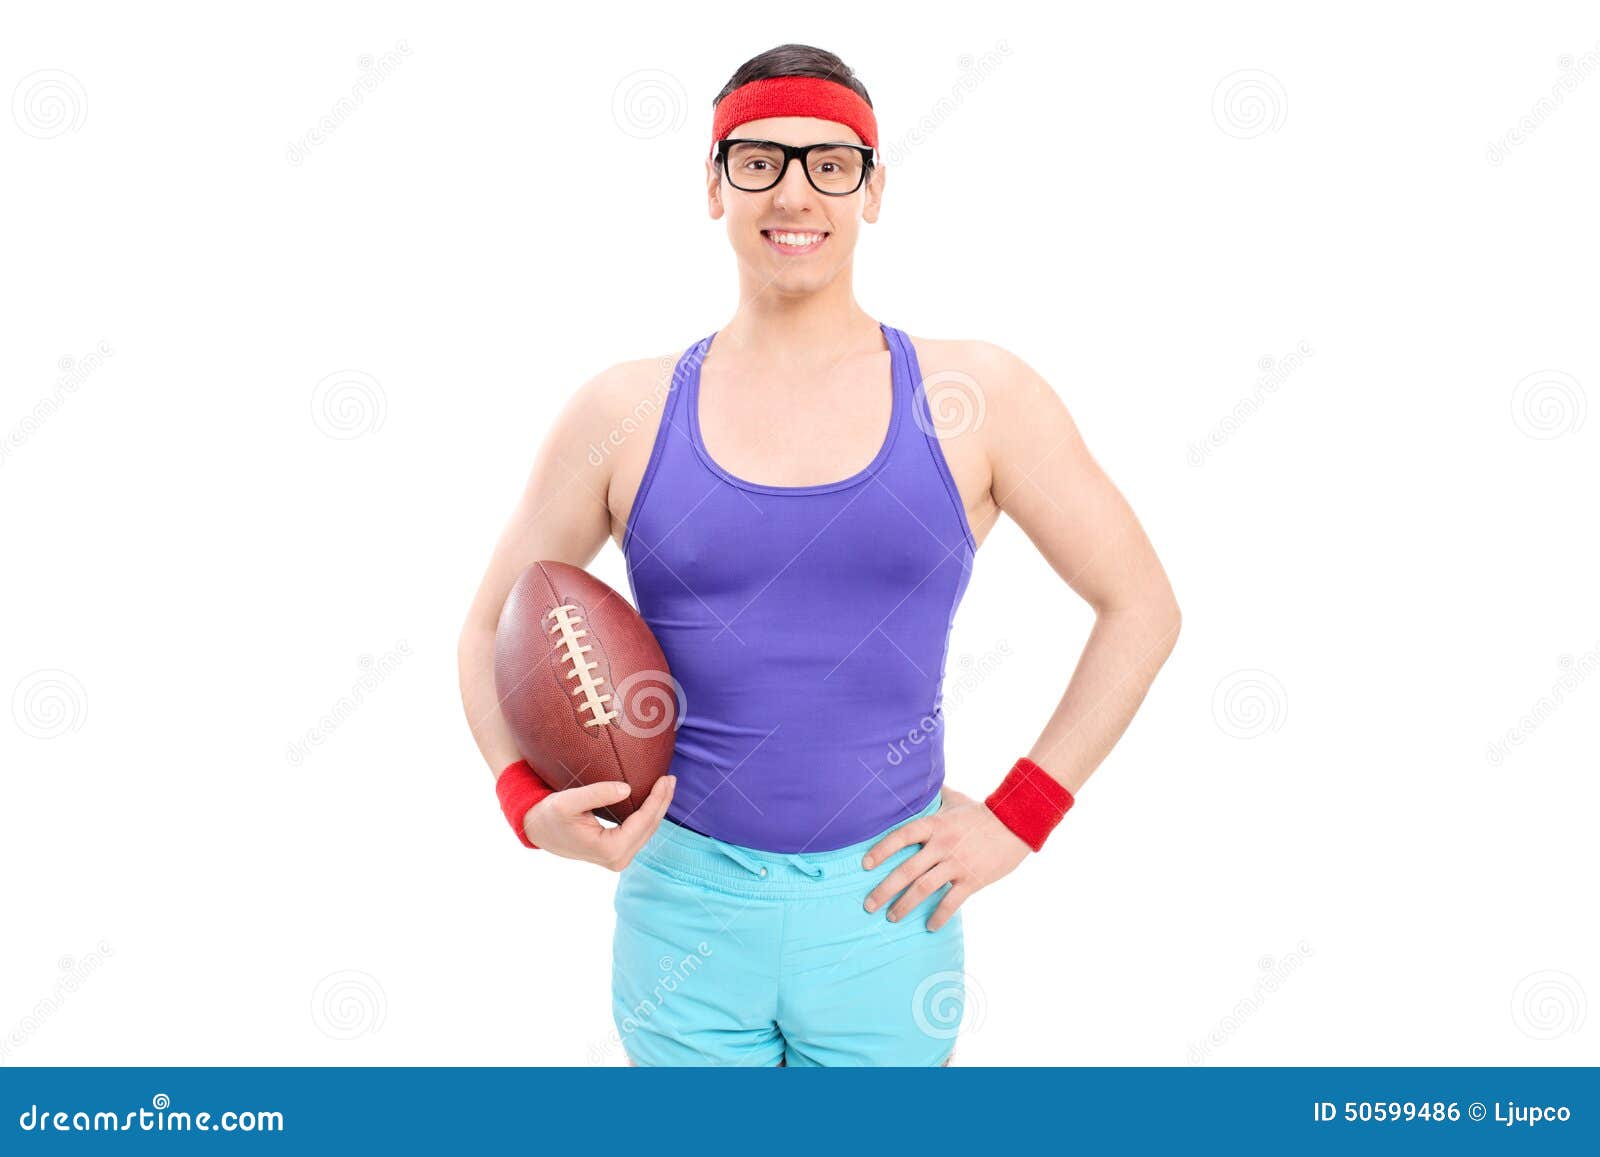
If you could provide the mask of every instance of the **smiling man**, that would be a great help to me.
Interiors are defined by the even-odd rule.
[[[855,300],[852,264],[861,224],[879,221],[886,183],[868,91],[833,53],[791,43],[747,61],[718,95],[706,175],[709,214],[724,221],[738,263],[739,307],[722,327],[670,358],[673,380],[649,430],[595,456],[656,391],[656,359],[617,365],[583,386],[550,431],[470,611],[460,646],[463,701],[511,824],[524,843],[619,871],[613,975],[615,1025],[630,1060],[641,1065],[937,1065],[948,1062],[963,999],[961,905],[1033,858],[1132,718],[1179,633],[1179,610],[1164,572],[1133,512],[1090,455],[1058,394],[1019,358],[985,341],[920,339],[873,319]],[[551,793],[519,755],[495,700],[491,653],[497,613],[521,569],[539,558],[586,564],[610,535],[624,553],[635,603],[659,641],[686,700],[670,769],[645,806],[618,827],[603,827],[590,811],[619,797],[608,784]],[[945,786],[941,704],[949,635],[978,550],[1003,511],[1014,519],[1064,582],[1095,609],[1095,625],[1055,710],[1021,758],[1022,736],[996,731],[993,766],[963,773],[994,778],[982,801]]]

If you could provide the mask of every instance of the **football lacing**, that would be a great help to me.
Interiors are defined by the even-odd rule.
[[[590,718],[584,721],[584,726],[602,726],[616,719],[618,714],[605,706],[613,697],[608,693],[602,693],[604,678],[595,674],[599,665],[584,658],[593,648],[581,644],[579,640],[588,635],[588,630],[578,628],[583,620],[575,605],[567,604],[555,608],[546,615],[555,621],[550,630],[561,634],[560,644],[563,648],[562,661],[573,665],[566,678],[578,680],[578,685],[572,689],[571,695],[584,697],[577,709],[589,712]]]

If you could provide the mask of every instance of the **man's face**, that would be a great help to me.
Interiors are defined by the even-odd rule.
[[[740,265],[763,285],[795,293],[813,293],[829,282],[851,261],[861,221],[875,222],[878,214],[883,184],[883,169],[878,165],[855,193],[840,196],[823,194],[811,185],[798,160],[790,163],[781,181],[772,188],[757,193],[735,188],[725,180],[713,154],[707,161],[708,199],[711,218],[727,217],[728,234]],[[810,117],[779,117],[747,122],[736,127],[729,135],[735,138],[772,141],[799,146],[822,142],[862,143],[858,135],[846,125]]]

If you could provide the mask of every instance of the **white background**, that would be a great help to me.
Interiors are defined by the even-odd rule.
[[[1597,1064],[1600,937],[1594,916],[1600,665],[1595,501],[1600,481],[1597,219],[1600,21],[1592,4],[1514,4],[1413,15],[1374,3],[1293,15],[1270,3],[1096,10],[991,4],[812,4],[787,14],[744,3],[562,7],[277,4],[248,16],[203,5],[8,7],[0,37],[3,276],[0,280],[0,887],[0,1063],[617,1064],[609,1004],[612,874],[521,849],[506,827],[458,704],[454,645],[469,600],[555,409],[578,384],[614,361],[673,353],[722,325],[737,303],[724,225],[706,218],[701,164],[714,94],[743,59],[788,40],[838,51],[869,86],[890,158],[884,213],[857,253],[856,295],[870,313],[917,336],[982,338],[1012,349],[1050,379],[1157,545],[1185,613],[1182,638],[1133,725],[1042,854],[966,905],[969,1007],[956,1064]],[[1008,520],[983,547],[952,640],[950,668],[1010,648],[948,713],[950,784],[981,796],[1030,745],[1062,692],[1092,618]],[[353,113],[291,164],[290,151],[390,51],[400,60]],[[296,763],[287,752],[379,667],[357,710]],[[621,554],[609,543],[591,568],[626,591]],[[1266,391],[1257,383],[1303,342],[1313,352]]]

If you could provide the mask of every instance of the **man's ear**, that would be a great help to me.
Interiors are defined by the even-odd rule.
[[[881,164],[874,167],[866,183],[866,195],[862,210],[862,219],[870,223],[875,223],[879,215],[886,176],[886,169]]]
[[[721,172],[714,159],[709,157],[706,161],[706,171],[708,206],[709,217],[714,220],[719,219],[725,212],[721,196]]]

